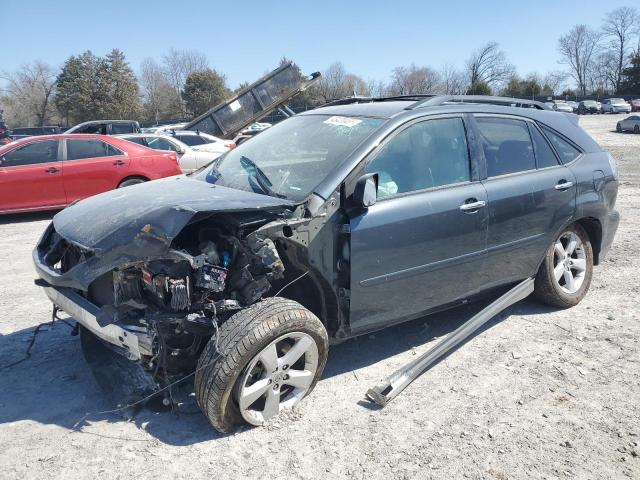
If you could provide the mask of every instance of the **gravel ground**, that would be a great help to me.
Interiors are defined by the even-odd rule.
[[[262,428],[245,428],[232,435],[218,435],[190,402],[180,414],[142,410],[132,422],[113,414],[91,414],[81,430],[71,428],[86,413],[112,409],[83,360],[77,337],[70,337],[67,324],[55,324],[37,337],[30,360],[0,372],[0,478],[191,478],[434,478],[640,478],[640,386],[638,342],[640,338],[637,272],[640,265],[640,219],[637,210],[640,187],[640,135],[614,133],[616,115],[581,117],[584,128],[619,161],[621,180],[618,207],[623,217],[614,246],[606,261],[596,269],[590,293],[580,305],[569,310],[553,310],[526,299],[510,309],[488,328],[411,385],[384,410],[371,409],[363,400],[366,390],[470,316],[470,307],[423,319],[333,347],[323,379],[298,409]],[[21,358],[31,338],[33,326],[49,319],[50,303],[34,284],[30,252],[52,215],[7,216],[0,221],[0,366]]]

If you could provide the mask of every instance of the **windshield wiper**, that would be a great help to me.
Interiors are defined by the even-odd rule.
[[[265,194],[280,198],[286,198],[286,196],[275,191],[271,188],[273,185],[266,174],[250,159],[245,156],[240,156],[240,164],[245,171],[252,177],[253,177],[260,188]]]

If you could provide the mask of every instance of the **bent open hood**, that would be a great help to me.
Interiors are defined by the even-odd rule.
[[[69,207],[56,215],[53,220],[56,231],[66,239],[88,249],[97,251],[123,247],[133,250],[145,250],[145,256],[152,256],[167,248],[173,239],[196,214],[203,212],[234,212],[254,210],[276,210],[293,207],[293,203],[288,200],[211,184],[184,176],[177,176],[115,190],[91,197]]]

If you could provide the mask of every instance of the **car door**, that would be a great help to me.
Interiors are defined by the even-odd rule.
[[[354,334],[382,327],[390,323],[415,318],[431,309],[463,298],[479,290],[484,282],[484,264],[487,228],[486,194],[483,185],[471,176],[470,160],[463,118],[449,117],[416,122],[399,131],[374,152],[368,161],[364,171],[378,173],[378,201],[364,212],[356,214],[350,221],[351,238],[350,323]]]
[[[0,211],[24,209],[33,209],[41,207],[49,207],[64,206],[67,202],[63,183],[62,166],[59,141],[54,139],[35,140],[12,149],[0,154]]]
[[[487,275],[487,288],[519,280],[535,274],[543,254],[557,230],[571,218],[575,209],[575,181],[570,170],[560,164],[553,151],[536,126],[523,118],[476,114],[474,125],[478,132],[477,139],[481,144],[479,149],[485,156],[486,177],[482,182],[487,192],[489,208]]]
[[[70,202],[116,188],[119,183],[126,175],[130,160],[124,152],[108,143],[97,138],[85,138],[81,139],[66,139],[66,152],[63,163],[63,177],[68,200]]]

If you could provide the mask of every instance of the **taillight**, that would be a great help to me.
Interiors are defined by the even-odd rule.
[[[236,146],[237,145],[233,142],[229,143],[226,143],[224,146],[230,149],[234,149]]]

